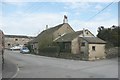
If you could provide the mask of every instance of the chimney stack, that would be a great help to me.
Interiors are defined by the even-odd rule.
[[[85,37],[85,28],[83,28],[83,37]]]
[[[48,25],[46,25],[46,31],[48,29]]]
[[[68,20],[66,15],[64,15],[63,23],[68,23]]]

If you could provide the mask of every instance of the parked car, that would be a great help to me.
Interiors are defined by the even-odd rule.
[[[20,53],[29,53],[30,51],[27,47],[23,47],[20,49]]]
[[[22,48],[19,46],[13,46],[15,47],[11,47],[10,50],[20,50]]]

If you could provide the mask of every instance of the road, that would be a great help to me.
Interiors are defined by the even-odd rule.
[[[17,65],[18,69],[17,74],[13,77],[18,78],[118,78],[118,63],[117,59],[109,59],[93,61],[84,61],[72,60],[60,59],[48,57],[34,55],[28,54],[22,54],[17,51],[7,51],[6,49],[5,54],[5,59],[10,61]]]

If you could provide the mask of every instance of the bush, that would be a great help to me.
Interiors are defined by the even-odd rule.
[[[60,49],[58,48],[60,47],[54,46],[49,46],[51,47],[42,48],[44,49],[39,49],[39,55],[52,57],[56,57],[58,54]]]
[[[118,47],[114,47],[112,48],[106,49],[106,58],[114,58],[119,56],[118,52],[120,52],[118,50],[120,49]]]
[[[60,58],[69,59],[80,60],[81,59],[81,55],[79,54],[75,54],[64,52],[60,52],[60,48],[57,46],[49,46],[51,47],[42,48],[44,49],[39,49],[39,55],[43,56],[54,57]]]
[[[58,58],[71,59],[76,60],[80,60],[81,59],[81,55],[79,54],[66,53],[59,53],[59,56],[57,56]]]
[[[106,49],[109,49],[114,47],[115,46],[111,43],[109,42],[107,42],[105,46]]]

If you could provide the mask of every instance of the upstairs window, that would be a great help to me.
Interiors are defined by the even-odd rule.
[[[71,44],[69,43],[65,43],[65,49],[71,49]]]
[[[15,39],[15,41],[18,41],[18,39]]]
[[[16,44],[16,46],[19,46],[19,44]]]
[[[11,46],[10,42],[8,45],[9,46]]]
[[[92,51],[95,51],[95,46],[92,46]]]
[[[85,42],[83,42],[82,41],[81,46],[85,46]]]
[[[90,33],[86,32],[87,35]]]

